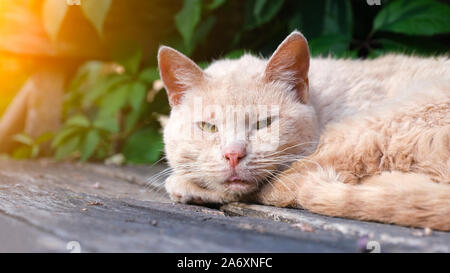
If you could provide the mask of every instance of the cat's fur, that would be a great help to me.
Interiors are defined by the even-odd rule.
[[[161,47],[158,55],[161,77],[166,87],[172,107],[172,112],[164,134],[166,154],[174,173],[166,180],[166,189],[174,200],[185,202],[224,202],[247,200],[278,206],[302,207],[321,214],[444,230],[450,230],[450,60],[446,57],[426,58],[398,55],[388,55],[372,60],[338,60],[330,58],[310,58],[306,39],[298,32],[292,32],[268,61],[247,54],[237,60],[222,60],[214,62],[204,71],[180,53],[168,47]],[[231,190],[227,181],[231,174],[222,150],[230,140],[228,135],[202,133],[201,139],[191,139],[176,128],[190,127],[198,131],[192,123],[184,118],[183,111],[194,111],[194,99],[201,97],[204,105],[279,105],[279,145],[272,151],[249,150],[236,168],[240,179],[247,181],[242,190]],[[217,116],[203,116],[204,122],[219,123]],[[287,169],[268,181],[279,169]],[[288,167],[295,155],[298,159]],[[255,134],[270,134],[264,131]]]

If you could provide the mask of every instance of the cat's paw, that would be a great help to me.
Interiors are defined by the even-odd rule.
[[[299,181],[298,177],[294,174],[294,175],[287,174],[283,174],[283,176],[279,176],[273,181],[264,185],[257,194],[256,197],[257,202],[266,205],[270,205],[278,207],[292,207],[296,206],[296,187],[294,181]]]
[[[171,176],[166,179],[165,187],[172,201],[182,203],[194,204],[219,203],[223,203],[224,199],[218,193],[202,188],[194,183],[193,183],[178,176]]]

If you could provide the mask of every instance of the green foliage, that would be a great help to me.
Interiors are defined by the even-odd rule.
[[[53,137],[53,133],[45,133],[41,135],[35,139],[27,135],[22,133],[23,134],[18,134],[13,137],[14,141],[19,144],[12,153],[12,157],[16,159],[37,158],[40,154],[42,145],[49,142]]]
[[[84,161],[91,159],[104,159],[118,153],[123,153],[127,163],[152,163],[158,159],[162,151],[161,143],[160,126],[156,119],[159,114],[167,114],[169,109],[167,103],[160,99],[164,104],[160,108],[152,106],[152,101],[147,101],[147,93],[152,92],[157,94],[166,92],[152,89],[153,83],[160,78],[155,66],[140,70],[142,51],[138,46],[127,43],[115,49],[113,55],[118,65],[108,65],[96,62],[89,62],[80,67],[72,81],[65,100],[65,110],[66,120],[63,127],[56,135],[51,145],[55,150],[55,158],[60,159],[71,157],[77,157]],[[104,72],[105,69],[113,72]]]
[[[223,30],[217,28],[216,22],[225,19],[219,15],[242,17],[242,24],[232,31],[236,34],[230,40],[230,44],[221,46],[230,52],[244,48],[265,54],[272,53],[280,40],[295,29],[300,30],[308,38],[311,52],[313,56],[330,54],[338,57],[357,58],[375,57],[388,52],[418,53],[427,55],[448,53],[448,47],[445,42],[450,31],[450,6],[436,0],[383,0],[380,5],[370,5],[365,1],[355,0],[349,1],[324,0],[310,1],[306,0],[286,1],[253,0],[243,1],[241,10],[228,8],[232,6],[236,7],[236,2],[228,1],[205,1],[185,0],[183,7],[176,16],[176,26],[185,44],[177,47],[183,52],[194,55],[202,40],[204,44],[214,44],[215,36],[220,35]],[[205,30],[201,28],[206,24],[212,24]],[[208,10],[212,5],[215,10]],[[215,6],[214,2],[221,4]]]
[[[433,1],[425,0],[417,0],[413,1],[401,0],[392,2],[379,12],[374,21],[374,31],[387,31],[411,35],[432,35],[450,32],[450,8],[448,5]]]
[[[163,148],[163,143],[159,132],[153,128],[147,127],[148,128],[143,128],[137,131],[128,138],[123,149],[123,153],[128,162],[140,164],[145,163],[154,162],[158,160]]]
[[[194,47],[193,41],[193,37],[194,31],[201,18],[202,5],[201,0],[185,0],[183,9],[175,16],[175,22],[178,30],[183,38],[184,44],[188,52],[191,52],[193,45]]]
[[[247,12],[245,19],[244,29],[249,30],[264,24],[268,22],[279,12],[283,5],[283,0],[278,1],[262,0],[251,0],[247,2],[246,8]]]
[[[42,13],[43,25],[48,34],[52,41],[56,41],[61,26],[64,20],[69,9],[71,8],[69,4],[71,2],[64,0],[44,0],[43,4]],[[112,0],[84,0],[80,2],[82,12],[83,12],[86,19],[91,22],[94,27],[99,35],[102,36],[103,24],[106,17],[112,4]]]
[[[102,36],[103,25],[104,21],[112,3],[112,0],[85,0],[81,2],[81,8],[87,20],[91,22],[94,27],[99,35]]]

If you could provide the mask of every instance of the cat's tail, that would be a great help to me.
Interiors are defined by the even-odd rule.
[[[446,231],[450,231],[450,184],[432,182],[426,175],[413,173],[387,172],[365,179],[359,184],[346,184],[339,181],[339,177],[332,171],[322,171],[320,175],[317,173],[305,180],[301,186],[295,190],[297,196],[295,202],[304,208],[317,213],[333,216],[390,223],[407,226],[429,228]]]

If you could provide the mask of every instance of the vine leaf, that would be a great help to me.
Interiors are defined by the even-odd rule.
[[[192,42],[195,29],[198,23],[200,22],[202,9],[202,5],[201,1],[197,0],[184,0],[184,5],[181,11],[176,14],[175,18],[175,22],[177,29],[180,33],[183,39],[185,47],[188,49],[188,52],[191,52],[192,48]]]
[[[45,0],[42,7],[42,15],[44,27],[51,40],[55,43],[61,26],[67,13],[68,7],[65,1],[57,0]]]
[[[448,5],[436,1],[424,0],[409,1],[403,0],[400,0],[391,2],[379,12],[374,21],[373,27],[374,31],[385,31],[411,35],[432,35],[450,32],[450,17],[449,15],[450,9]]]
[[[87,19],[92,23],[100,37],[102,36],[103,25],[106,17],[111,6],[112,0],[83,0],[81,6],[82,10]]]
[[[85,137],[83,141],[81,155],[81,159],[83,162],[89,159],[94,153],[97,147],[101,140],[101,137],[98,131],[94,129],[95,130],[89,130]]]

